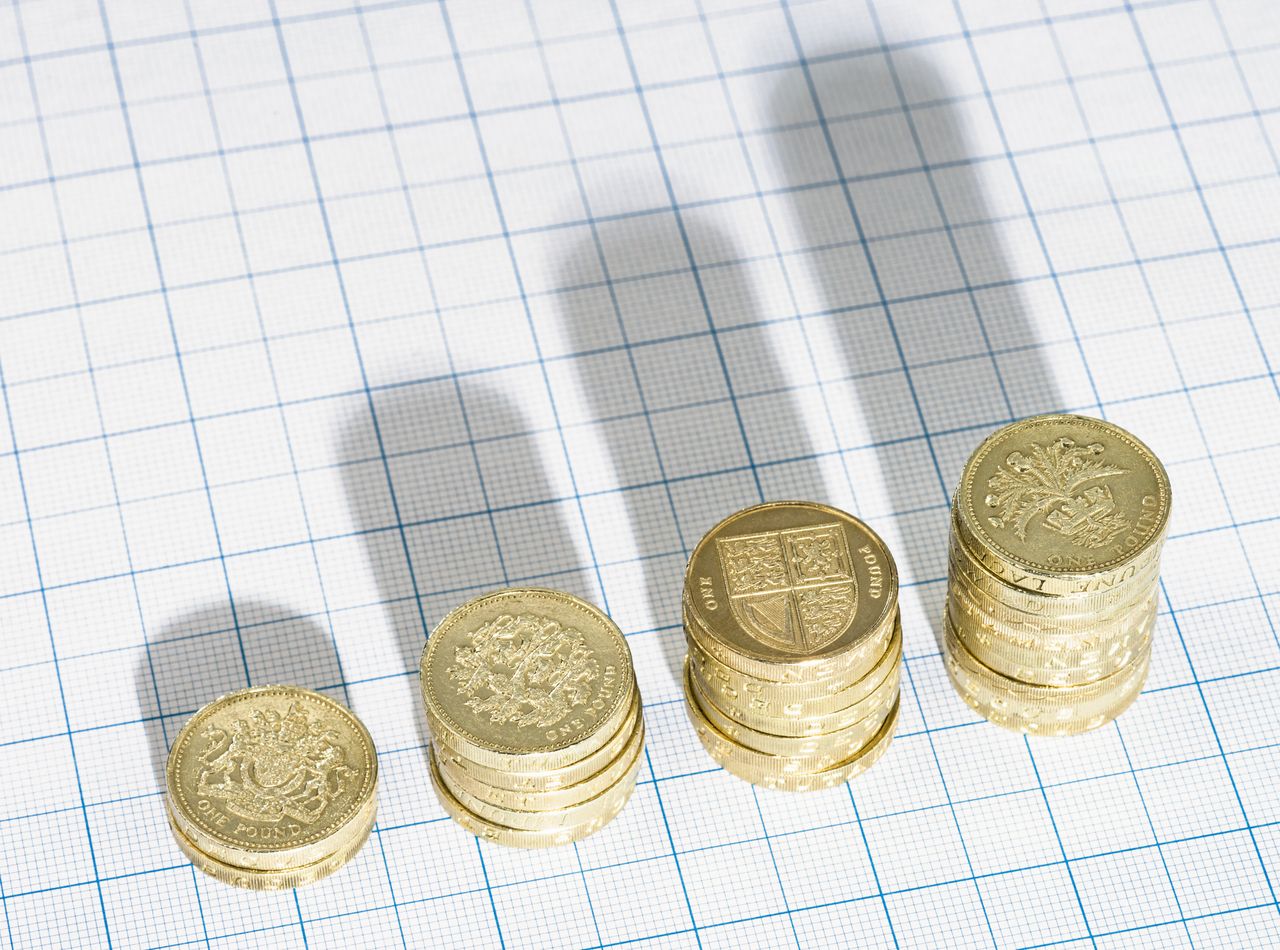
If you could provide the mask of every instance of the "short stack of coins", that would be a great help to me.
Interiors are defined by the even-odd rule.
[[[858,519],[838,510],[810,502],[777,502],[744,509],[721,522],[702,539],[689,560],[683,595],[683,615],[688,651],[683,675],[687,710],[703,746],[726,771],[760,786],[792,791],[830,788],[867,770],[887,749],[897,723],[902,640],[897,601],[898,582],[895,564],[880,538]]]
[[[177,735],[169,753],[166,771],[166,803],[171,829],[181,850],[202,871],[225,882],[257,891],[299,887],[335,872],[360,850],[374,825],[376,809],[377,765],[375,748],[367,730],[351,711],[324,695],[294,686],[261,686],[227,694],[200,709]]]
[[[642,760],[644,721],[629,648],[619,628],[600,609],[570,594],[537,588],[511,588],[478,597],[450,612],[430,635],[420,663],[420,682],[431,736],[430,765],[435,790],[443,808],[468,832],[499,844],[531,848],[558,845],[582,839],[609,823],[629,801]]]
[[[1108,422],[1073,414],[1030,417],[996,431],[977,448],[965,467],[952,509],[944,654],[951,681],[967,704],[992,722],[1026,733],[1070,736],[1110,722],[1134,701],[1146,680],[1156,615],[1160,552],[1167,530],[1171,499],[1168,475],[1152,451],[1128,432]]]

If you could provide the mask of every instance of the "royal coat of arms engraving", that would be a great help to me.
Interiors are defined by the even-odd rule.
[[[1039,518],[1043,527],[1059,534],[1077,546],[1094,549],[1104,546],[1128,527],[1129,519],[1116,505],[1110,488],[1103,479],[1127,474],[1127,470],[1104,461],[1105,448],[1100,444],[1081,445],[1064,436],[1046,445],[1030,443],[1025,450],[1011,453],[1000,468],[988,480],[985,504],[996,512],[987,519],[993,528],[1011,529],[1020,540],[1025,540],[1030,526]]]
[[[322,720],[310,718],[300,704],[294,702],[285,714],[260,708],[247,718],[233,720],[227,727],[210,727],[204,734],[208,744],[199,758],[202,767],[197,778],[197,794],[221,801],[228,813],[253,821],[277,822],[287,818],[309,827],[319,821],[331,803],[345,792],[355,770],[346,764],[346,754],[338,732]]]
[[[575,709],[589,702],[599,675],[599,663],[581,632],[550,618],[530,614],[503,615],[485,623],[468,635],[466,644],[458,647],[447,673],[466,701],[466,706],[496,725],[537,726],[543,728],[556,725]]]
[[[727,585],[731,610],[738,623],[765,644],[800,655],[821,649],[839,637],[853,620],[857,603],[857,588],[846,538],[839,524],[829,524],[717,539],[717,550]]]

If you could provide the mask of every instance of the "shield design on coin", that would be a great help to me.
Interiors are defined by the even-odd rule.
[[[857,588],[846,538],[839,525],[835,523],[717,539],[717,550],[726,581],[731,609],[737,622],[761,642],[792,653],[803,654],[819,650],[842,635],[854,618],[857,601]]]

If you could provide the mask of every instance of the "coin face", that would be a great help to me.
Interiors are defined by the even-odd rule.
[[[703,538],[691,557],[686,576],[686,597],[698,626],[734,654],[783,666],[842,656],[885,628],[897,606],[897,570],[881,539],[864,524],[843,511],[812,503],[778,502],[748,508],[724,520]]]
[[[618,627],[601,611],[581,599],[562,592],[531,588],[512,588],[479,597],[450,612],[431,635],[421,661],[420,678],[430,722],[448,732],[455,745],[460,741],[478,749],[506,755],[543,755],[607,740],[625,715],[633,693],[633,675],[629,649]]]
[[[966,465],[956,500],[960,527],[1014,568],[1050,575],[1098,573],[1132,561],[1163,536],[1170,512],[1170,487],[1166,471],[1150,449],[1129,433],[1105,421],[1074,415],[1048,415],[1029,418],[1000,429],[980,445]]]
[[[367,730],[349,710],[322,694],[292,686],[262,686],[231,693],[205,706],[181,729],[169,753],[166,778],[172,819],[197,846],[222,860],[249,866],[288,865],[287,856],[325,850],[323,845],[352,831],[354,821],[363,824],[375,804],[377,766],[375,749]],[[264,855],[283,861],[258,861]]]

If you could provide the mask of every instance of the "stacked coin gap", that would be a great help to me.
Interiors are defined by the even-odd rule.
[[[897,722],[902,645],[896,568],[882,541],[865,524],[837,509],[806,502],[778,502],[748,508],[725,519],[704,537],[690,557],[683,594],[683,618],[688,650],[683,677],[687,711],[704,747],[726,771],[760,786],[793,791],[827,788],[848,780],[873,765],[889,745]]]
[[[449,614],[433,632],[421,659],[420,678],[431,737],[430,766],[436,794],[445,810],[469,832],[496,843],[522,847],[544,847],[576,841],[599,830],[621,811],[632,793],[642,759],[645,726],[629,648],[616,624],[594,606],[566,593],[534,588],[506,589],[470,601]]]
[[[181,850],[202,871],[229,884],[256,890],[274,890],[301,886],[334,873],[362,848],[375,822],[377,766],[374,745],[365,727],[348,709],[324,695],[294,686],[261,686],[228,694],[204,706],[180,731],[171,748],[166,769],[166,804],[170,827]]]
[[[1148,671],[1156,613],[1160,555],[1168,524],[1170,489],[1166,471],[1149,448],[1123,429],[1101,420],[1072,415],[1035,416],[1000,429],[981,444],[967,463],[952,508],[947,606],[944,621],[944,654],[949,675],[964,701],[990,721],[1027,733],[1066,735],[1094,729],[1118,716],[1140,693]]]

